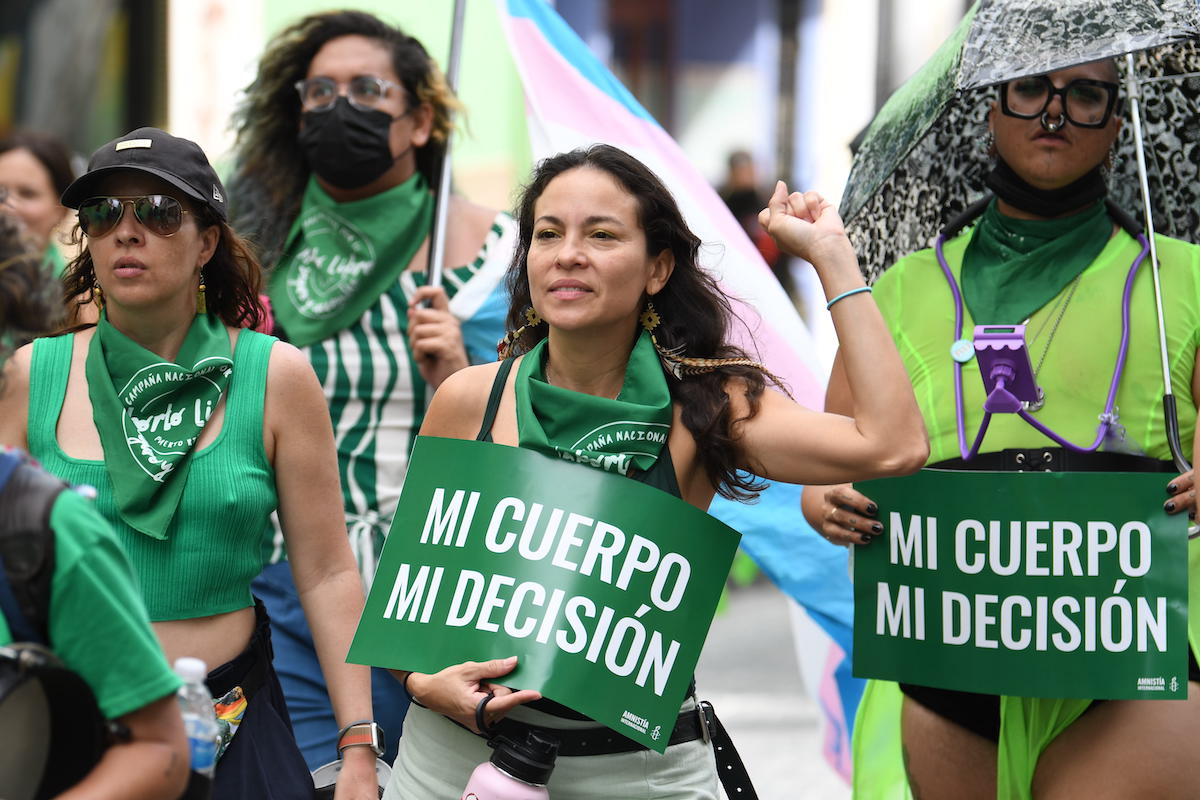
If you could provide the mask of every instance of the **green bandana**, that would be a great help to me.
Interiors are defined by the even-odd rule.
[[[667,440],[672,420],[672,401],[660,361],[648,334],[643,331],[631,352],[620,394],[615,400],[590,395],[554,386],[546,381],[547,340],[543,339],[522,360],[515,383],[515,393],[520,446],[620,474],[628,474],[630,467],[644,472],[654,464]]]
[[[353,324],[399,278],[429,234],[432,219],[433,199],[420,172],[398,186],[364,199],[337,204],[310,176],[299,214],[288,235],[281,261],[271,276],[268,289],[276,318],[294,345],[303,347],[327,338]]]
[[[1063,218],[1043,220],[1023,220],[1001,215],[994,200],[987,207],[964,253],[961,278],[964,300],[976,324],[1016,324],[1022,322],[1056,296],[1098,256],[1112,235],[1112,225],[1102,201],[1079,213]]]
[[[196,316],[174,364],[147,350],[116,330],[102,311],[87,357],[85,369],[93,413],[120,515],[129,526],[155,539],[164,539],[179,503],[196,441],[227,387],[233,369],[228,331],[220,319],[210,314]]]

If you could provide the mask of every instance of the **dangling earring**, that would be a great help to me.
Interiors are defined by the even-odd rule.
[[[200,281],[197,292],[196,307],[196,313],[198,316],[207,314],[206,290],[203,273],[201,270],[200,277]]]
[[[98,282],[93,282],[92,289],[92,301],[95,304],[98,311],[103,310],[104,306],[104,297],[103,292]]]
[[[665,370],[681,380],[687,375],[697,375],[711,372],[727,366],[744,366],[757,369],[769,378],[791,399],[792,395],[782,380],[760,363],[747,358],[697,358],[682,356],[686,346],[682,344],[669,349],[662,346],[652,332],[662,324],[662,318],[654,307],[652,302],[648,300],[645,308],[639,318],[639,322],[648,333]]]
[[[995,138],[994,131],[989,127],[986,132],[980,143],[980,148],[985,155],[989,157],[995,157],[997,153],[995,145]]]
[[[662,318],[654,307],[652,301],[647,300],[646,305],[639,317],[639,322],[644,330],[650,335],[651,341],[665,369],[680,380],[685,373],[692,374],[685,367],[686,361],[698,361],[695,359],[687,359],[681,356],[685,348],[683,344],[670,349],[664,348],[658,341],[653,331],[661,325]]]
[[[1106,155],[1105,159],[1102,165],[1102,174],[1107,178],[1113,171],[1116,161],[1117,155],[1115,142],[1110,148]]]
[[[653,340],[653,332],[661,323],[661,318],[655,309],[652,302],[648,300],[645,308],[640,316],[639,321],[644,330],[650,333]]]
[[[528,329],[541,324],[543,320],[535,309],[530,305],[523,311],[526,323],[514,331],[509,332],[498,342],[497,349],[498,358],[503,361],[511,356],[513,346],[525,333]]]

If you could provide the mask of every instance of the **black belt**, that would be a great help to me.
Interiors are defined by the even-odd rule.
[[[719,777],[728,797],[743,800],[757,800],[757,795],[746,769],[729,735],[708,701],[699,701],[695,709],[681,712],[668,740],[668,746],[699,740],[712,744]],[[542,737],[559,743],[558,756],[571,757],[616,754],[649,750],[646,746],[607,728],[568,729],[552,728],[525,723],[509,718],[505,718],[487,727],[486,738],[501,736],[517,741],[524,741],[529,733],[536,733]],[[461,727],[467,728],[454,720],[450,720]]]
[[[1115,472],[1157,472],[1172,473],[1177,471],[1173,461],[1164,461],[1134,454],[1096,451],[1084,453],[1058,447],[1041,447],[1028,449],[1010,449],[979,454],[970,460],[952,458],[929,465],[930,469],[944,469],[990,471]]]
[[[515,741],[524,741],[528,733],[537,733],[540,737],[559,742],[558,755],[568,757],[617,754],[647,750],[646,746],[607,728],[599,727],[580,729],[551,728],[520,722],[509,717],[489,726],[488,737],[504,736]],[[710,740],[709,728],[711,724],[712,706],[705,703],[692,710],[680,713],[668,740],[669,746],[702,739],[706,742]]]

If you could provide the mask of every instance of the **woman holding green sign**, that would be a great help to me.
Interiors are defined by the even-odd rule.
[[[823,483],[912,472],[927,454],[924,432],[901,362],[858,271],[856,258],[832,206],[815,193],[789,195],[781,182],[760,219],[783,250],[813,262],[827,292],[853,384],[864,400],[849,417],[806,410],[766,385],[772,375],[727,341],[729,309],[714,280],[696,262],[700,241],[688,228],[669,190],[642,163],[614,147],[599,145],[551,157],[539,165],[518,207],[519,243],[508,277],[512,300],[501,363],[468,368],[448,378],[435,396],[422,429],[422,435],[484,440],[529,449],[628,476],[706,510],[715,494],[746,499],[763,486],[747,472],[786,482]],[[420,708],[411,709],[387,798],[457,798],[473,767],[488,756],[476,713],[558,731],[595,730],[597,724],[530,691],[508,689],[495,681],[515,668],[516,658],[451,666],[435,674],[402,675]],[[714,749],[698,734],[671,745],[663,758],[638,746],[559,758],[549,789],[554,798],[717,798]],[[624,435],[592,440],[584,435],[602,425],[617,426]],[[629,440],[645,444],[631,454]]]
[[[267,615],[249,588],[261,568],[270,515],[277,509],[285,531],[297,584],[314,632],[341,726],[370,716],[371,704],[368,669],[344,662],[351,630],[362,608],[362,586],[341,525],[335,454],[322,392],[310,367],[296,349],[250,329],[260,318],[258,263],[227,222],[224,188],[199,146],[154,128],[140,128],[101,147],[63,197],[64,204],[77,210],[86,248],[68,267],[65,297],[93,299],[103,308],[98,322],[63,336],[42,338],[19,350],[7,367],[5,393],[0,399],[0,441],[25,447],[50,471],[73,484],[94,486],[97,508],[111,524],[136,573],[153,628],[169,659],[199,657],[211,667],[207,680],[224,733],[213,793],[220,798],[311,798],[312,778],[296,744],[274,668]],[[375,755],[366,747],[347,748],[338,797],[376,798]]]
[[[930,433],[930,465],[954,469],[1175,472],[1162,415],[1158,350],[1149,268],[1137,272],[1150,246],[1122,211],[1106,204],[1105,170],[1121,126],[1116,65],[1100,61],[1002,83],[988,115],[989,150],[996,162],[986,183],[995,195],[973,209],[979,221],[959,236],[970,215],[952,224],[934,248],[909,255],[886,272],[875,286],[882,311],[905,360]],[[1200,669],[1192,652],[1189,665],[1190,699],[1183,701],[1042,700],[971,693],[904,684],[902,704],[894,683],[871,682],[854,733],[899,721],[908,783],[926,799],[970,797],[1195,797],[1200,794],[1200,774],[1190,745],[1200,737]],[[1200,326],[1200,247],[1157,236],[1173,383],[1192,387],[1178,399],[1183,441],[1193,440],[1200,387],[1196,331]],[[971,341],[950,336],[956,317],[965,333],[976,323],[1025,327],[1038,400],[1016,413],[983,418],[984,395]],[[805,515],[829,542],[864,545],[883,530],[875,502],[846,484],[804,492]],[[1168,513],[1196,515],[1191,472],[1163,479]],[[830,379],[826,406],[835,412],[855,409],[861,396],[838,361]],[[856,749],[856,783],[862,791],[886,797],[865,759],[873,755]],[[1121,313],[1131,320],[1132,337],[1122,335]],[[1193,576],[1199,551],[1191,545]]]

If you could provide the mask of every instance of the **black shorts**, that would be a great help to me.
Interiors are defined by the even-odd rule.
[[[905,695],[936,714],[994,743],[998,743],[1000,726],[999,696],[921,686],[912,684],[899,683],[901,690]],[[1189,646],[1188,651],[1188,681],[1200,682],[1200,666],[1194,653]],[[1089,708],[1093,708],[1106,701],[1096,699]]]

